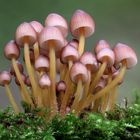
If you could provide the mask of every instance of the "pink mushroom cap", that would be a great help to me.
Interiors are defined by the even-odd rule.
[[[0,85],[3,86],[8,85],[11,81],[11,74],[7,71],[4,71],[0,72]]]
[[[86,66],[88,70],[90,70],[92,72],[96,72],[98,69],[98,63],[95,56],[90,52],[84,52],[80,58],[80,62]]]
[[[47,74],[43,74],[40,78],[39,81],[39,85],[42,89],[50,87],[51,83],[49,76]]]
[[[63,36],[59,29],[55,27],[49,26],[51,27],[45,27],[40,34],[39,39],[39,41],[40,47],[44,48],[48,50],[49,48],[49,47],[54,47],[56,51],[58,51],[62,49],[63,46],[64,48],[64,45],[65,41]],[[52,45],[54,46],[50,46],[50,44],[51,42],[52,43],[51,45],[54,44]]]
[[[66,85],[64,81],[59,81],[57,84],[56,88],[58,92],[64,91],[64,93],[66,89]]]
[[[8,42],[4,48],[4,53],[5,57],[9,59],[9,60],[14,59],[12,58],[18,59],[20,55],[20,50],[18,46],[16,44],[14,40],[10,40],[12,41]]]
[[[115,58],[115,63],[118,63],[116,64],[123,62],[121,61],[126,60],[128,70],[129,69],[133,67],[137,64],[137,58],[136,54],[133,49],[126,45],[126,44],[119,43],[117,44],[116,44],[113,50],[114,50]]]
[[[52,13],[48,15],[45,21],[45,26],[53,26],[58,28],[62,33],[65,38],[68,34],[68,25],[66,20],[60,15],[55,13]]]
[[[96,54],[100,52],[102,49],[106,48],[110,48],[110,46],[107,41],[103,40],[99,40],[96,45],[95,49],[94,49]]]
[[[84,31],[84,36],[87,37],[91,36],[94,32],[95,28],[95,24],[91,16],[85,12],[81,10],[76,10],[72,16],[70,22],[70,30],[73,36],[78,37],[79,37],[80,33],[80,31],[81,27]]]
[[[38,55],[40,56],[36,59],[35,64],[35,69],[40,72],[43,71],[48,72],[49,70],[49,59],[46,57],[42,55]]]
[[[101,50],[100,50],[98,54],[97,55],[97,60],[101,62],[102,63],[106,60],[107,61],[107,65],[110,67],[112,67],[114,64],[115,59],[114,52],[109,48],[105,48]]]
[[[15,35],[16,43],[21,47],[23,47],[26,42],[27,44],[28,42],[29,46],[31,46],[35,43],[37,39],[37,35],[34,29],[31,25],[30,23],[25,22],[21,24],[17,27]]]
[[[76,62],[72,67],[70,71],[70,76],[71,80],[75,83],[78,83],[79,80],[82,80],[83,83],[86,83],[87,82],[89,77],[88,76],[88,72],[86,66],[85,68],[85,64],[84,66],[81,62]]]
[[[71,61],[76,62],[79,58],[79,54],[77,50],[73,47],[69,45],[65,46],[67,47],[64,47],[61,53],[61,61],[64,63],[68,63],[71,59]]]

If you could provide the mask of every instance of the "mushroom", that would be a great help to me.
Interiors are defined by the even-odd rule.
[[[93,99],[95,100],[99,98],[104,95],[104,93],[110,92],[108,91],[112,89],[123,79],[126,69],[129,69],[133,67],[137,64],[137,58],[136,54],[133,49],[126,45],[121,43],[119,43],[114,47],[115,59],[116,63],[121,64],[121,65],[118,76],[113,80],[112,81],[111,83],[106,86],[105,87],[105,88],[101,90],[95,95],[94,96],[92,95],[89,96],[86,101],[82,108],[83,108],[89,104],[90,104]]]
[[[30,23],[25,22],[21,24],[17,27],[15,35],[16,41],[16,42],[20,47],[24,47],[24,55],[25,63],[27,70],[31,83],[33,91],[33,96],[36,104],[38,104],[37,97],[38,99],[38,86],[35,79],[34,75],[34,71],[31,64],[30,56],[29,47],[33,45],[36,41],[37,39],[37,35],[34,29],[31,25]]]
[[[20,113],[19,112],[19,109],[17,103],[16,105],[16,101],[15,101],[9,86],[9,84],[11,81],[11,76],[9,72],[5,71],[4,71],[0,73],[0,85],[5,87],[6,92],[10,102],[16,114]]]
[[[61,15],[54,13],[50,13],[47,17],[45,21],[45,25],[46,27],[51,26],[56,27],[60,30],[64,37],[66,37],[68,34],[68,27],[67,22]]]
[[[44,27],[43,26],[42,24],[37,21],[31,21],[30,23],[31,25],[34,29],[36,32],[38,38],[41,31],[42,31]],[[39,50],[38,41],[36,41],[33,47],[34,49],[35,60],[38,58],[39,54]]]
[[[28,101],[28,102],[33,108],[33,104],[30,96],[29,95],[29,94],[23,81],[22,80],[21,73],[22,69],[23,68],[19,66],[16,60],[17,59],[18,59],[20,54],[19,49],[14,40],[11,40],[11,41],[7,43],[4,49],[4,53],[6,58],[10,59],[12,62],[12,66],[14,69],[15,74],[18,80],[19,81],[24,94],[24,95]]]
[[[91,36],[94,32],[95,28],[95,24],[91,16],[89,15],[85,12],[81,10],[76,10],[72,16],[70,20],[70,30],[73,36],[75,37],[79,37],[79,44],[78,51],[80,55],[81,56],[84,50],[85,40],[85,38]]]
[[[89,76],[88,78],[88,73],[87,69],[82,63],[78,62],[76,62],[72,67],[70,73],[70,77],[73,83],[77,84],[76,91],[74,97],[75,95],[75,98],[71,107],[71,111],[75,110],[76,112],[77,106],[78,104],[80,99],[83,86],[83,84],[85,84],[88,80]]]
[[[42,91],[43,95],[42,97],[44,98],[42,98],[44,106],[50,108],[51,104],[50,102],[51,102],[49,91],[49,86],[50,88],[51,82],[49,76],[47,74],[44,74],[40,77],[39,81],[39,85],[41,89],[43,89]]]
[[[66,90],[66,85],[64,81],[59,81],[56,86],[56,90],[58,91],[58,103],[60,107],[61,104]]]
[[[77,50],[78,50],[79,42],[77,39],[72,39],[68,44],[75,48]]]
[[[58,52],[56,51],[61,50],[64,45],[64,38],[61,32],[58,28],[54,27],[50,26],[52,27],[45,27],[40,34],[39,42],[41,47],[46,49],[49,50],[50,69],[49,73],[50,75],[50,79],[52,83],[51,82],[50,92],[51,100],[52,106],[51,104],[52,110],[52,115],[55,115],[57,111],[57,107],[56,94],[56,90],[55,86],[56,82],[56,63],[55,52]]]
[[[95,76],[94,80],[92,81],[89,89],[89,94],[91,94],[94,89],[96,85],[100,79],[104,72],[107,67],[112,67],[114,63],[114,58],[115,60],[114,56],[114,52],[109,48],[103,48],[105,49],[101,49],[97,54],[97,59],[100,63],[101,61],[101,64],[99,69]]]

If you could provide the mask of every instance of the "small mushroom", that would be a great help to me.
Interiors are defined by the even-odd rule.
[[[5,87],[6,92],[10,102],[16,114],[20,113],[19,112],[19,109],[17,103],[16,105],[16,101],[15,101],[9,86],[9,84],[11,81],[11,76],[9,72],[5,71],[4,71],[0,73],[0,85]]]

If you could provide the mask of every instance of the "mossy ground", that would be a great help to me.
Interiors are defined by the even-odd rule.
[[[53,118],[55,119],[51,120],[47,124],[43,118],[36,115],[36,111],[31,112],[27,113],[20,113],[19,115],[15,115],[10,108],[8,108],[4,111],[0,111],[0,140],[16,140],[14,139],[21,140],[53,140],[57,139],[62,140],[123,140],[140,140],[140,103],[138,99],[134,104],[128,107],[124,108],[118,107],[117,105],[115,111],[113,113],[109,112],[104,116],[98,113],[86,113],[82,115],[80,116],[82,117],[76,117],[72,114],[68,114],[65,118],[62,119],[59,115]]]

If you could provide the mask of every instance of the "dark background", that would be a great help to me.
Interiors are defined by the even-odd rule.
[[[44,21],[47,15],[52,12],[57,12],[63,16],[69,21],[71,16],[76,9],[80,9],[84,10],[90,14],[94,18],[96,25],[96,30],[95,34],[86,40],[86,50],[92,50],[96,43],[99,39],[103,39],[107,40],[110,44],[112,46],[119,42],[125,43],[131,46],[136,52],[139,60],[140,48],[140,0],[68,0],[10,0],[0,0],[0,59],[0,70],[8,69],[10,62],[4,58],[3,51],[4,45],[10,40],[14,38],[14,34],[17,26],[24,21],[28,21],[37,20],[44,24]],[[121,86],[119,92],[119,98],[118,96],[119,101],[124,97],[129,97],[129,100],[132,100],[134,94],[132,94],[135,89],[139,90],[140,76],[139,77],[140,71],[140,67],[139,62],[136,67],[131,70],[127,71],[124,82]],[[2,108],[9,104],[3,88],[0,88],[0,104],[1,108]],[[14,95],[19,103],[19,95],[18,91],[12,83],[11,87]]]

